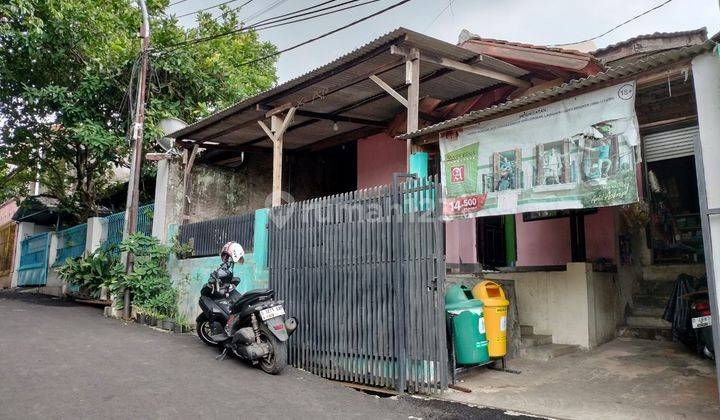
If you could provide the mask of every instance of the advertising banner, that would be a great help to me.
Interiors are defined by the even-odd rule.
[[[442,132],[440,138],[443,197],[443,216],[446,220],[539,211],[590,208],[626,204],[639,200],[635,168],[635,154],[639,139],[638,123],[635,113],[635,82],[628,82],[570,98],[526,111],[465,127],[458,131]]]

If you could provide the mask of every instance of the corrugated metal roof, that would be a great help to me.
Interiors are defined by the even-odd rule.
[[[697,29],[684,31],[668,32],[657,32],[650,34],[639,35],[596,50],[591,53],[593,55],[600,55],[612,50],[641,40],[679,37],[691,35],[696,35],[707,36],[707,29],[704,27]]]
[[[459,39],[459,44],[469,41],[475,40],[495,43],[496,44],[502,44],[520,47],[561,53],[566,54],[571,54],[591,59],[595,58],[592,54],[586,53],[575,49],[545,46],[498,39],[488,38],[484,38],[465,29],[461,33]]]
[[[404,67],[401,58],[389,53],[390,45],[401,45],[407,48],[416,47],[425,52],[438,55],[459,61],[478,60],[474,65],[501,71],[516,77],[526,75],[527,71],[491,57],[480,56],[476,53],[449,43],[403,28],[399,28],[347,54],[328,64],[264,92],[233,105],[170,135],[178,140],[186,139],[236,145],[251,144],[268,147],[265,135],[255,121],[264,119],[265,111],[256,109],[258,105],[274,107],[287,103],[303,103],[302,110],[310,112],[337,115],[381,121],[389,120],[405,109],[388,95],[365,75],[384,69],[380,75],[385,82],[392,86],[403,86],[405,79]],[[440,66],[424,61],[421,66],[421,93],[440,99],[449,99],[498,82],[480,75],[458,72],[451,72]],[[291,128],[284,137],[288,148],[297,148],[361,126],[341,121],[338,131],[333,130],[333,122],[304,117],[298,112]]]
[[[703,44],[662,52],[627,65],[615,67],[596,75],[570,81],[559,86],[538,92],[493,106],[482,110],[474,111],[410,133],[397,136],[396,139],[407,139],[441,132],[480,122],[501,113],[550,99],[556,98],[560,100],[564,95],[604,82],[633,76],[664,65],[690,58],[713,49],[720,38],[720,34],[718,34]]]

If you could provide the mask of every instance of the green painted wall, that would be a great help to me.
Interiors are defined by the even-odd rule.
[[[173,283],[180,289],[181,297],[179,304],[179,312],[185,316],[189,323],[193,324],[200,311],[198,304],[201,289],[208,280],[212,271],[219,267],[221,261],[219,256],[184,259],[178,259],[172,254],[168,262],[168,266]],[[254,243],[255,251],[245,255],[245,262],[234,266],[233,275],[242,279],[237,290],[242,293],[255,289],[263,289],[268,287],[269,279],[267,267],[267,242],[266,223],[261,230],[256,224]],[[170,225],[168,229],[169,238],[173,238],[178,229],[178,225]],[[257,257],[259,253],[262,259],[261,265],[258,264]]]

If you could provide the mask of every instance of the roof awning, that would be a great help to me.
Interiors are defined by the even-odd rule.
[[[527,85],[522,78],[528,74],[526,70],[498,59],[480,54],[403,28],[399,28],[324,66],[232,106],[170,135],[177,139],[177,144],[188,149],[196,145],[204,148],[243,151],[271,151],[272,142],[257,122],[269,120],[269,111],[291,107],[296,107],[294,119],[284,134],[284,148],[291,150],[315,150],[336,144],[338,139],[351,137],[360,138],[384,130],[394,117],[405,112],[405,107],[369,76],[376,76],[397,92],[407,89],[405,64],[407,60],[399,52],[417,49],[420,53],[420,98],[431,97],[448,103],[500,84]],[[434,123],[432,117],[421,114],[419,118]]]
[[[563,99],[570,96],[618,81],[636,78],[641,75],[686,61],[697,55],[707,52],[712,51],[720,40],[720,32],[704,43],[659,53],[623,66],[614,67],[595,75],[573,80],[567,83],[483,109],[475,111],[432,125],[421,128],[413,132],[397,136],[396,139],[415,139],[419,137],[429,138],[428,136],[437,134],[444,131],[455,130],[465,126],[496,118],[526,109],[530,109],[540,106],[545,103]],[[438,141],[437,137],[429,142]]]
[[[59,200],[55,198],[42,195],[28,197],[21,202],[11,219],[17,222],[30,222],[42,225],[53,225],[57,223],[59,210]]]

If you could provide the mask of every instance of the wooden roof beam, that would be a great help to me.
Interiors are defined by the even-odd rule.
[[[429,55],[420,51],[420,60],[436,64],[448,68],[481,76],[526,89],[532,85],[529,82],[501,72],[485,68],[480,67],[448,58]],[[407,56],[411,53],[400,47],[395,46],[391,46],[391,54]]]
[[[303,110],[297,110],[295,115],[321,120],[325,120],[337,122],[342,122],[381,127],[385,127],[387,122],[381,121],[359,118],[328,113],[322,113]]]

